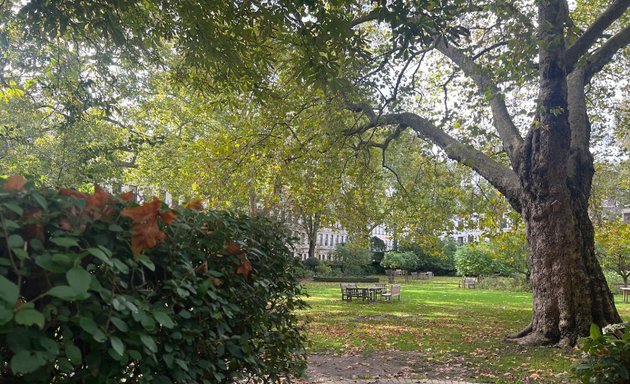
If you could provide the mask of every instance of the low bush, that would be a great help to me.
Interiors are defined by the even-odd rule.
[[[509,277],[495,276],[484,276],[478,280],[477,287],[481,289],[491,289],[515,292],[531,292],[532,288],[530,283],[526,279],[524,276]]]
[[[286,232],[281,225],[262,218],[251,218],[229,213],[204,213],[182,208],[171,210],[157,200],[140,206],[109,195],[101,189],[90,195],[70,190],[35,191],[20,178],[13,177],[0,182],[0,381],[10,383],[221,383],[234,381],[243,375],[253,375],[266,382],[273,382],[290,373],[300,373],[305,367],[304,337],[294,311],[306,307],[301,298],[302,290],[294,275],[300,264],[287,246]]]
[[[314,276],[313,279],[314,281],[323,282],[349,282],[366,283],[370,283],[379,282],[379,277],[356,277],[346,276],[342,277],[320,276]]]
[[[624,324],[615,324],[604,327],[603,332],[597,326],[593,324],[590,331],[590,336],[581,340],[581,348],[585,356],[580,363],[574,369],[575,376],[583,383],[612,384],[630,383],[630,323]]]

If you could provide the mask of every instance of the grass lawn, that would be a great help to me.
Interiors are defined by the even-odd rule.
[[[524,382],[557,383],[567,380],[573,360],[579,356],[578,351],[555,348],[523,347],[504,341],[505,335],[518,331],[527,325],[531,317],[531,293],[458,288],[458,277],[436,277],[429,280],[400,281],[402,288],[401,301],[368,303],[357,299],[347,303],[341,300],[339,283],[305,283],[311,308],[300,314],[308,321],[307,334],[310,342],[309,351],[314,353],[333,352],[340,354],[357,354],[388,350],[416,351],[426,356],[428,361],[436,365],[463,364],[475,375],[469,379],[485,382]],[[621,303],[621,296],[617,294],[616,299],[622,318],[630,319],[630,304]]]

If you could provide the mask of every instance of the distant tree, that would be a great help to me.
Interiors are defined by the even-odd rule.
[[[529,259],[529,250],[526,237],[524,233],[519,231],[497,234],[491,238],[488,249],[495,260],[503,266],[503,271],[508,274],[513,273],[523,274],[529,283],[531,272],[531,263]]]
[[[604,268],[617,274],[622,278],[625,286],[628,286],[628,281],[630,277],[630,224],[626,223],[620,219],[604,221],[601,226],[597,229],[596,238],[597,249],[601,258],[601,262]]]
[[[473,244],[469,243],[462,246],[455,251],[455,257],[456,267],[459,275],[466,276],[480,276],[503,272],[503,266],[492,257],[489,247],[487,245],[479,244]]]
[[[372,265],[378,273],[382,273],[383,269],[381,265],[381,261],[383,260],[386,249],[386,245],[384,241],[378,237],[373,236],[370,241],[371,248],[372,254]]]
[[[386,252],[382,262],[381,263],[382,266],[387,269],[392,269],[413,270],[416,268],[418,259],[416,255],[412,252],[393,252]]]
[[[402,252],[412,252],[416,257],[416,265],[414,269],[421,271],[431,271],[437,274],[444,275],[454,274],[456,271],[454,258],[454,254],[457,248],[457,243],[453,240],[449,238],[444,241],[438,241],[437,245],[429,247],[426,249],[417,243],[406,244],[400,248]]]
[[[353,242],[338,245],[333,256],[333,261],[342,267],[343,274],[348,275],[365,273],[366,268],[370,266],[372,259],[372,252],[368,249],[361,246]]]

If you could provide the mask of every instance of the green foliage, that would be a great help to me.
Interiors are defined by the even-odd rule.
[[[303,263],[305,268],[311,271],[316,271],[317,269],[320,265],[320,260],[314,257],[310,257],[303,261]]]
[[[139,207],[111,197],[100,189],[91,196],[70,191],[34,190],[27,184],[25,189],[5,183],[5,189],[0,188],[0,362],[0,378],[13,383],[116,383],[121,382],[192,383],[221,383],[234,381],[243,375],[255,375],[268,383],[290,373],[299,373],[305,366],[304,337],[294,311],[304,308],[301,287],[294,276],[300,265],[288,247],[288,238],[282,226],[269,220],[216,212],[202,213],[181,208],[173,212],[164,205],[146,204]],[[143,243],[144,250],[134,253],[130,244],[136,249]]]
[[[487,245],[475,244],[469,243],[461,246],[455,253],[455,259],[457,271],[459,275],[468,276],[476,276],[487,275],[502,272],[503,268],[502,264],[492,257]]]
[[[606,220],[601,223],[596,230],[596,250],[603,268],[616,274],[623,279],[624,285],[627,285],[630,277],[630,224],[626,223],[620,219],[615,220]]]
[[[412,243],[401,247],[401,251],[408,251],[413,252],[416,256],[416,264],[414,269],[421,271],[431,271],[438,275],[452,275],[456,273],[456,271],[454,255],[457,248],[457,244],[453,239],[449,238],[448,239],[439,243],[436,252],[438,254],[428,254],[420,244]]]
[[[395,252],[386,252],[381,264],[384,268],[391,269],[396,269],[411,270],[416,269],[418,262],[418,258],[416,254],[412,252]]]
[[[372,259],[372,252],[368,249],[364,248],[353,242],[338,245],[333,256],[334,262],[341,266],[344,275],[358,275],[365,274],[367,267],[370,266]]]
[[[581,348],[586,356],[583,359],[574,369],[575,376],[583,383],[620,384],[630,382],[630,336],[629,327],[630,323],[615,324],[604,327],[603,331],[595,324],[591,324],[590,336],[581,340]]]
[[[509,231],[511,232],[502,233],[495,235],[491,238],[486,249],[489,251],[493,259],[501,266],[500,270],[503,275],[520,275],[525,277],[528,282],[531,272],[531,264],[529,258],[529,248],[525,233],[521,231]]]

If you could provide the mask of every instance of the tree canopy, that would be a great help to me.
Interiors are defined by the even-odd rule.
[[[70,122],[80,132],[100,126],[110,135],[119,130],[120,145],[97,146],[103,154],[118,154],[117,162],[131,166],[152,165],[168,158],[153,175],[148,171],[141,176],[158,181],[170,177],[173,190],[183,183],[214,186],[213,197],[230,191],[239,203],[258,209],[257,199],[264,196],[271,211],[285,197],[317,216],[330,210],[332,201],[346,201],[337,211],[354,205],[358,232],[389,212],[398,213],[389,222],[413,233],[422,226],[404,216],[414,208],[437,204],[450,214],[449,200],[433,194],[449,192],[450,182],[439,185],[452,168],[429,167],[448,158],[473,170],[495,188],[526,223],[531,256],[534,299],[532,324],[517,335],[522,342],[574,344],[593,322],[603,326],[620,320],[594,253],[594,230],[587,213],[594,169],[590,145],[599,137],[605,137],[614,124],[627,121],[626,103],[609,101],[627,90],[613,86],[627,76],[629,1],[563,1],[436,1],[261,1],[200,3],[195,1],[56,1],[4,2],[2,25],[35,47],[51,47],[53,53],[78,54],[91,69],[72,64],[63,86],[73,92],[45,93],[50,87],[28,93],[30,74],[37,73],[46,85],[46,74],[60,74],[58,55],[39,60],[32,51],[22,72],[12,57],[2,61],[2,91],[7,102],[18,99],[23,108],[33,110],[32,97],[47,97],[53,107],[38,112],[62,111],[53,125],[61,133]],[[252,166],[232,170],[240,175],[228,184],[211,169],[248,163]],[[59,150],[56,159],[83,158],[82,164],[103,164],[93,152],[88,159]],[[394,183],[375,169],[378,164],[395,170]],[[2,129],[4,142],[21,125],[14,122]],[[419,180],[424,188],[419,195],[408,194]],[[140,155],[137,147],[164,143]],[[123,84],[138,85],[127,99]],[[103,101],[98,107],[84,108],[94,98]],[[622,143],[627,139],[621,128],[617,133]],[[4,32],[4,41],[18,41]],[[41,77],[41,67],[53,64]],[[564,275],[555,270],[572,270]]]

